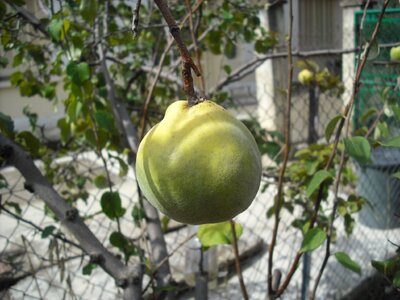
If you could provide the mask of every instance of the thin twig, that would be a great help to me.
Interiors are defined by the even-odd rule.
[[[239,251],[238,246],[238,240],[235,227],[235,223],[232,219],[230,222],[233,239],[233,243],[232,245],[234,253],[235,259],[235,265],[236,271],[240,285],[241,290],[243,298],[247,300],[249,299],[248,295],[244,281],[241,270],[240,261]]]
[[[195,237],[196,235],[196,233],[194,233],[190,235],[177,245],[175,249],[174,249],[169,253],[167,257],[166,257],[161,261],[158,263],[153,272],[156,272],[168,259],[172,256],[185,244],[191,239]]]
[[[292,0],[289,0],[289,29],[287,50],[288,52],[288,88],[286,102],[284,121],[284,131],[285,141],[282,166],[280,170],[279,178],[278,180],[277,195],[275,199],[275,220],[269,249],[268,266],[268,295],[273,296],[275,292],[272,288],[272,281],[273,259],[274,250],[276,243],[280,220],[280,212],[284,199],[283,191],[284,185],[284,178],[287,165],[289,159],[290,147],[290,137],[291,115],[291,106],[292,86],[293,72],[292,49],[292,39],[293,17],[293,13]]]
[[[189,0],[185,0],[185,2],[189,17],[189,27],[192,39],[192,42],[194,46],[194,50],[196,57],[197,65],[201,74],[203,73],[202,69],[201,62],[200,50],[198,46],[198,42],[195,30],[194,30],[192,10],[190,6],[190,2]],[[203,97],[204,97],[205,91],[205,81],[204,76],[200,76],[201,87],[200,90]]]
[[[138,35],[139,29],[138,30],[139,24],[140,10],[141,4],[141,0],[137,0],[134,11],[133,12],[132,24],[131,29],[133,33],[134,37],[135,37]]]
[[[173,256],[178,250],[190,240],[195,237],[197,233],[195,232],[187,237],[181,242],[177,245],[175,249],[173,249],[169,254],[168,252],[168,256],[158,263],[152,271],[152,278],[158,269],[162,267],[163,264],[167,262],[169,258]],[[144,294],[150,286],[152,281],[153,280],[150,280],[146,287],[143,289],[142,294]]]
[[[8,209],[2,204],[0,204],[0,211],[4,211],[5,212],[17,220],[26,224],[41,232],[45,232],[45,229],[30,221],[24,218],[19,215],[14,213]],[[53,237],[58,239],[63,242],[71,245],[83,251],[84,249],[78,244],[66,238],[59,234],[53,233],[51,231],[50,235]]]
[[[240,66],[234,70],[226,77],[222,79],[211,89],[210,88],[209,94],[213,94],[227,85],[231,83],[239,80],[251,73],[267,60],[272,59],[280,58],[284,58],[288,56],[288,52],[280,52],[276,53],[273,53],[254,58],[254,59]],[[298,57],[305,58],[317,56],[330,55],[337,55],[349,53],[353,53],[359,50],[359,48],[350,48],[348,49],[327,49],[308,51],[296,51],[292,52],[292,57]]]
[[[143,108],[143,112],[142,116],[140,120],[140,134],[139,136],[141,140],[144,136],[146,127],[147,115],[149,107],[150,102],[152,98],[156,85],[162,73],[162,69],[167,55],[171,48],[173,44],[172,38],[168,43],[163,52],[159,60],[158,67],[153,80],[149,89]],[[198,0],[191,11],[185,16],[180,24],[181,29],[185,24],[189,18],[189,15],[197,11],[203,1],[203,0]]]
[[[195,92],[193,84],[193,79],[191,74],[191,70],[193,70],[197,76],[201,76],[200,70],[198,68],[191,58],[188,50],[181,37],[180,32],[180,27],[177,25],[167,4],[164,0],[154,0],[170,29],[170,32],[174,39],[178,47],[180,54],[182,58],[182,74],[184,86],[184,90],[188,100],[189,106],[197,104],[200,100],[200,99]]]
[[[27,256],[26,254],[28,260],[30,271],[32,274],[33,279],[34,277],[35,286],[36,284],[36,289],[39,295],[39,298],[42,299],[43,299],[43,296],[42,296],[40,287],[38,283],[37,276],[36,278],[36,273],[34,272],[34,268],[30,257],[28,253],[27,252]],[[27,247],[26,243],[28,243],[28,242],[24,235],[21,235],[22,239],[25,249],[27,249]]]

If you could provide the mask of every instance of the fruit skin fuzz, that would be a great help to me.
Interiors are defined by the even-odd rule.
[[[139,185],[143,193],[150,203],[170,218],[183,223],[192,224],[217,223],[229,220],[249,207],[258,191],[260,183],[262,170],[260,153],[253,137],[245,125],[216,103],[207,100],[190,107],[186,101],[176,101],[169,106],[163,120],[149,131],[140,143],[137,155],[136,174]]]

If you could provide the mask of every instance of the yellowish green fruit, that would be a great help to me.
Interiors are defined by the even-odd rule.
[[[298,79],[300,83],[304,85],[308,85],[313,81],[314,77],[314,73],[311,71],[307,69],[303,69],[298,75]]]
[[[179,222],[191,224],[217,223],[231,219],[248,208],[258,191],[262,172],[260,155],[256,142],[247,128],[233,116],[220,106],[211,101],[205,101],[190,107],[186,101],[177,101],[169,106],[163,120],[149,131],[140,143],[137,155],[136,168],[137,179],[140,187],[150,203],[166,215]]]
[[[400,46],[396,46],[398,47],[392,47],[390,51],[390,57],[391,61],[400,61]]]

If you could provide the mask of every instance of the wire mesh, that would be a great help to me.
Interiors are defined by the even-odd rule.
[[[123,296],[121,291],[104,271],[98,268],[94,269],[91,275],[82,275],[82,269],[88,262],[88,257],[71,244],[44,233],[54,226],[53,232],[73,242],[66,229],[49,214],[45,214],[44,204],[24,188],[24,180],[14,168],[2,168],[1,173],[6,179],[9,185],[0,191],[2,210],[0,216],[0,277],[2,281],[1,298],[7,299],[117,299]],[[389,151],[383,165],[358,167],[357,191],[374,204],[375,200],[387,200],[384,205],[376,204],[373,212],[367,207],[358,215],[353,234],[348,237],[342,224],[337,222],[337,239],[331,252],[342,251],[347,253],[362,266],[362,276],[343,268],[335,259],[330,259],[318,291],[318,299],[340,299],[374,273],[369,261],[393,255],[396,249],[389,241],[397,243],[400,231],[394,212],[400,212],[399,189],[398,179],[390,177],[400,169],[399,152]],[[278,74],[271,87],[265,68],[266,64],[285,75],[285,59],[275,59],[265,63],[247,78],[228,89],[231,101],[223,103],[241,119],[258,118],[263,127],[269,130],[281,131],[283,117],[286,80]],[[239,250],[249,253],[243,264],[245,282],[251,299],[265,299],[266,292],[268,247],[274,220],[265,216],[276,194],[276,181],[272,181],[266,190],[260,191],[250,208],[236,219],[245,227]],[[92,183],[95,177],[105,171],[101,161],[92,151],[68,155],[53,162],[62,167],[73,167],[75,174],[88,179],[81,189],[87,193],[87,198],[77,200],[75,204],[91,230],[112,251],[117,253],[108,240],[111,233],[117,230],[117,224],[101,214],[100,199],[103,190],[96,188]],[[330,120],[341,111],[351,92],[348,88],[340,97],[329,93],[319,93],[317,114],[311,119],[309,115],[310,90],[295,80],[293,87],[293,97],[291,133],[293,149],[299,149],[308,143],[308,132],[311,120],[316,120],[318,139],[324,139],[324,129]],[[400,66],[395,64],[388,66],[381,62],[388,57],[388,48],[384,48],[376,60],[369,61],[356,107],[354,123],[357,128],[361,111],[375,104],[376,94],[385,86],[395,87],[400,74]],[[127,212],[120,224],[123,234],[138,242],[143,236],[143,227],[134,225],[130,214],[138,198],[133,170],[121,178],[117,161],[110,159],[109,170],[113,184],[113,189],[119,192]],[[274,263],[285,276],[302,241],[301,233],[291,226],[295,216],[284,211],[282,217]],[[221,263],[217,276],[218,281],[210,291],[210,299],[242,299],[238,282],[227,262],[223,267]],[[175,280],[183,282],[189,277],[185,264],[186,246],[182,246],[169,258]],[[173,252],[189,235],[189,230],[170,223],[170,231],[165,235],[169,251]],[[299,269],[292,280],[284,299],[300,299],[303,276]],[[342,67],[336,67],[341,55],[312,57],[336,75],[341,76]],[[321,248],[311,255],[310,288],[312,286],[322,262],[325,251]],[[396,43],[398,28],[388,21],[380,34],[380,43]],[[232,262],[232,250],[228,247],[218,247],[218,259]],[[61,179],[55,187],[62,196],[71,193],[69,186]],[[382,221],[395,220],[390,224],[373,223],[374,216],[380,213]],[[264,159],[265,168],[272,165],[271,159]],[[193,297],[190,293],[182,294],[182,299]],[[144,248],[149,256],[149,246],[144,242]],[[398,123],[394,122],[392,130],[398,130]],[[399,100],[398,90],[391,95]],[[369,27],[364,30],[367,37],[370,32]],[[346,83],[354,78],[342,78]],[[144,286],[149,282],[146,276]]]

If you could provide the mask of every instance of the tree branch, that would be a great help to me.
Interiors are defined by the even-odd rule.
[[[220,90],[227,85],[231,83],[239,80],[243,78],[258,68],[261,64],[270,59],[283,58],[288,57],[288,52],[279,52],[277,53],[273,53],[258,57],[244,64],[231,72],[229,76],[226,77],[221,80],[211,89],[210,88],[209,94],[212,95],[216,92]],[[292,51],[292,57],[300,57],[305,58],[317,56],[328,55],[338,55],[347,53],[351,53],[355,52],[359,50],[359,48],[352,48],[348,49],[327,49],[308,51]]]
[[[197,76],[201,76],[200,71],[191,58],[189,52],[184,43],[180,34],[180,27],[176,23],[168,6],[164,0],[154,0],[162,14],[170,29],[170,32],[174,39],[178,47],[180,54],[182,58],[182,74],[184,86],[184,90],[186,94],[189,105],[194,105],[201,101],[195,92],[193,84],[193,79],[191,73],[192,68]]]
[[[284,119],[284,131],[285,141],[283,159],[278,181],[277,194],[275,200],[275,219],[272,236],[269,249],[268,268],[268,296],[275,296],[275,291],[272,287],[273,253],[276,243],[280,220],[280,213],[284,200],[283,190],[284,184],[284,177],[287,165],[289,159],[290,147],[291,109],[292,86],[293,74],[292,44],[293,15],[292,0],[289,0],[289,29],[287,50],[288,60],[288,86]]]
[[[26,181],[26,186],[45,202],[58,218],[74,236],[77,240],[79,244],[88,256],[95,256],[100,257],[97,263],[109,274],[115,279],[119,286],[130,292],[137,299],[141,299],[141,265],[137,264],[127,267],[102,245],[79,216],[78,211],[67,203],[54,189],[44,176],[40,172],[29,155],[21,148],[3,135],[0,133],[0,156],[4,158],[8,163],[18,169]]]
[[[235,261],[235,265],[236,271],[240,285],[241,290],[243,298],[243,299],[247,300],[249,299],[247,291],[242,274],[240,263],[240,259],[238,245],[238,240],[236,232],[235,223],[233,220],[230,220],[231,229],[233,238],[233,242],[232,245],[234,253]]]

